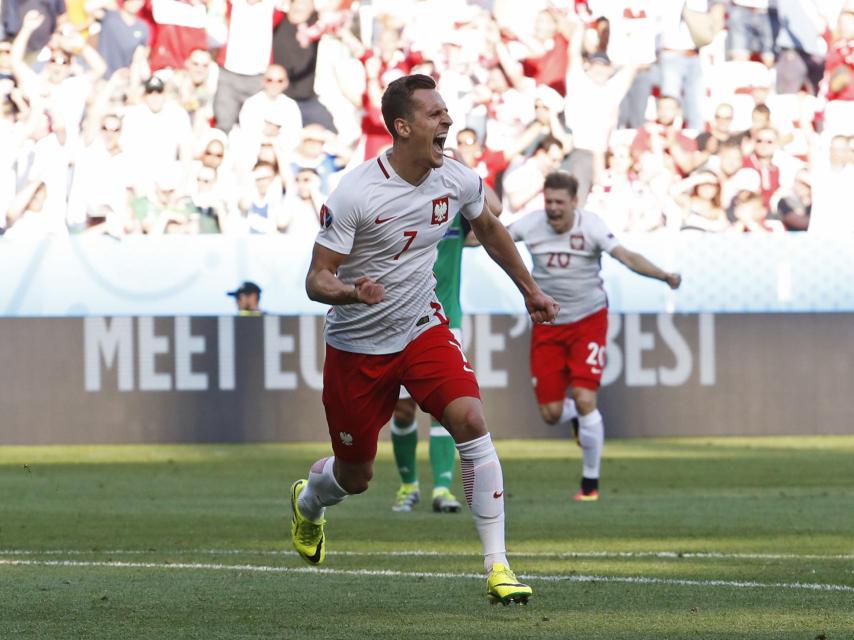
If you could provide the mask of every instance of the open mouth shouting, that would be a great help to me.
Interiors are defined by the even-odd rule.
[[[444,151],[444,147],[447,137],[447,131],[445,131],[436,135],[433,139],[433,150],[438,156],[443,156]]]

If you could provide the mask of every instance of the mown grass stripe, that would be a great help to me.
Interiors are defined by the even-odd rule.
[[[340,576],[428,578],[449,579],[484,579],[485,575],[476,573],[428,572],[408,572],[392,570],[342,569],[306,567],[282,567],[259,565],[240,565],[201,563],[168,563],[58,560],[28,560],[0,559],[0,565],[13,566],[32,566],[55,567],[149,569],[178,570],[207,570],[266,573],[317,574]],[[704,580],[656,578],[637,576],[554,575],[520,574],[520,578],[534,581],[634,584],[767,589],[787,589],[821,591],[854,592],[854,586],[838,584],[806,583],[765,583],[750,581]]]

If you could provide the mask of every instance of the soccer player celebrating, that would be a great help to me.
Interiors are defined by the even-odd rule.
[[[508,227],[512,239],[525,242],[533,258],[533,276],[544,292],[560,303],[560,312],[554,324],[549,326],[535,325],[532,331],[530,361],[535,393],[543,419],[550,424],[570,422],[577,418],[577,440],[582,449],[583,465],[581,487],[574,497],[575,501],[595,501],[599,498],[598,485],[604,436],[603,418],[597,408],[597,393],[604,367],[607,330],[607,299],[600,276],[601,254],[605,251],[637,274],[664,281],[674,290],[681,285],[681,275],[664,271],[642,256],[623,247],[595,213],[577,208],[577,179],[566,172],[558,171],[546,176],[544,186],[545,210],[535,211]],[[571,399],[565,396],[571,387]]]
[[[443,155],[443,146],[452,120],[432,78],[417,73],[391,82],[382,97],[382,114],[394,141],[390,152],[364,163],[346,175],[321,210],[321,223],[306,281],[309,298],[332,305],[325,327],[326,355],[322,396],[334,455],[314,462],[306,479],[297,480],[291,487],[292,541],[299,554],[311,564],[320,564],[325,558],[324,509],[366,490],[372,475],[379,431],[392,415],[402,383],[419,405],[442,423],[454,439],[460,455],[465,493],[483,546],[488,596],[503,603],[527,601],[533,590],[518,581],[507,563],[504,539],[504,490],[501,466],[487,430],[475,375],[460,346],[448,329],[442,306],[435,296],[432,268],[437,244],[452,221],[451,212],[459,211],[468,219],[477,238],[518,286],[534,323],[552,321],[560,307],[540,289],[526,269],[506,229],[485,207],[481,180],[473,171]]]

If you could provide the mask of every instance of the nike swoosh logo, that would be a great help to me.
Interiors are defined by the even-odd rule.
[[[317,547],[315,552],[312,556],[307,559],[314,564],[316,564],[320,561],[322,547],[324,542],[324,538],[322,537]]]
[[[503,490],[501,491],[495,491],[493,494],[493,498],[498,499],[502,497],[504,493]]]
[[[375,224],[382,224],[389,221],[394,219],[396,217],[390,217],[385,219],[381,219],[379,215],[375,218]]]

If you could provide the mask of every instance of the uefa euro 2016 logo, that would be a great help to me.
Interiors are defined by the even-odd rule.
[[[333,222],[333,214],[325,204],[321,206],[320,213],[320,224],[323,229],[326,229],[330,228]]]

